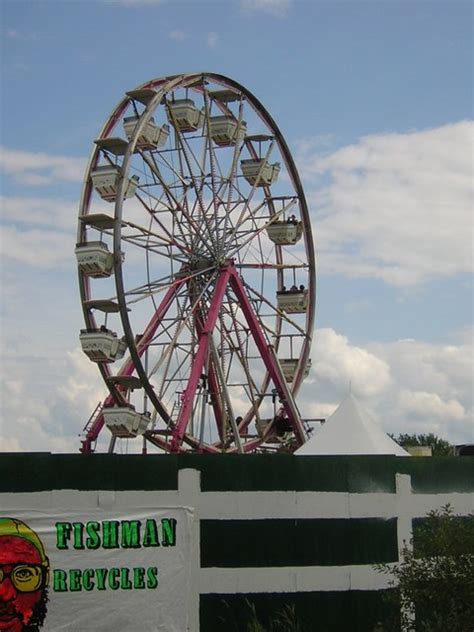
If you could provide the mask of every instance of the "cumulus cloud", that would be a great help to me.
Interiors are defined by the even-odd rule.
[[[61,263],[73,261],[78,213],[78,202],[63,199],[43,197],[0,196],[0,207],[2,211],[2,223],[0,227],[0,242],[2,246],[2,256],[6,259],[26,265],[38,266],[45,269],[54,267]],[[98,212],[110,212],[110,208],[104,203],[96,201],[93,208]]]
[[[10,197],[4,196],[0,196],[0,206],[2,210],[2,220],[7,223],[12,223],[40,227],[50,227],[70,231],[74,230],[77,222],[78,208],[78,203],[54,198],[46,198],[14,196]]]
[[[4,147],[0,149],[0,170],[20,184],[31,186],[43,186],[52,184],[57,181],[76,182],[82,182],[86,163],[86,159],[63,156],[59,156],[38,152],[30,152],[10,149]]]
[[[14,357],[5,349],[2,355],[7,360],[9,369],[9,379],[2,381],[1,406],[3,424],[0,433],[1,450],[25,451],[77,452],[79,445],[78,436],[91,413],[104,394],[104,389],[100,382],[97,369],[86,358],[82,359],[82,351],[76,349],[59,358],[50,355]]]
[[[71,259],[74,245],[74,238],[70,235],[49,230],[35,229],[29,229],[21,231],[14,227],[0,226],[0,240],[4,257],[23,264],[51,268]]]
[[[311,376],[305,383],[298,398],[299,408],[305,418],[328,418],[350,389],[386,432],[399,433],[433,433],[454,443],[474,442],[474,424],[472,408],[472,342],[468,336],[454,344],[446,345],[423,343],[412,340],[356,346],[346,337],[331,329],[323,329],[316,335]],[[6,376],[2,381],[2,419],[6,420],[1,431],[3,450],[31,450],[76,451],[79,445],[78,435],[98,402],[104,399],[106,391],[96,368],[78,348],[61,354],[49,352],[45,345],[43,355],[20,355],[4,348],[3,370]],[[240,404],[237,400],[234,405],[239,409]],[[15,418],[15,424],[7,423]]]
[[[397,286],[412,286],[437,278],[447,278],[472,271],[473,199],[473,165],[474,121],[464,121],[437,128],[407,133],[373,135],[362,138],[356,143],[331,152],[327,150],[327,142],[302,142],[299,147],[299,168],[307,182],[308,197],[314,221],[314,230],[319,251],[322,272],[343,274],[349,277],[374,277]]]
[[[465,416],[465,409],[458,401],[451,399],[444,402],[438,394],[421,391],[416,391],[400,390],[399,399],[401,409],[406,411],[408,414],[423,418],[429,415],[437,420],[440,419],[451,418],[455,420],[462,420]]]
[[[250,13],[261,12],[281,18],[286,16],[293,0],[241,0],[241,6],[244,12]]]
[[[455,344],[439,344],[410,340],[402,340],[390,343],[373,343],[363,346],[355,345],[346,337],[329,328],[317,331],[314,342],[312,372],[302,387],[298,401],[303,416],[328,418],[350,389],[386,431],[397,435],[401,433],[433,433],[455,443],[474,442],[473,391],[473,362],[474,352],[471,333],[466,334]]]
[[[351,388],[355,394],[363,396],[377,395],[385,390],[390,382],[390,368],[388,364],[362,347],[351,345],[346,337],[337,333],[333,329],[325,328],[316,332],[314,346],[313,364],[315,376],[317,380],[327,383],[332,387],[337,387],[339,391]]]

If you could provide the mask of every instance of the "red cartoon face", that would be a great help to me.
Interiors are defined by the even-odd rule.
[[[44,576],[45,570],[43,566],[40,554],[33,544],[26,539],[16,536],[0,536],[0,632],[21,632],[30,621],[33,614],[33,608],[40,601],[44,584]]]

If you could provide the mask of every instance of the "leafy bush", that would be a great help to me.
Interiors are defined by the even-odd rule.
[[[463,517],[455,516],[449,504],[439,510],[432,511],[414,528],[413,550],[405,547],[400,560],[396,565],[384,564],[375,566],[379,571],[392,577],[391,585],[396,588],[389,593],[391,599],[395,599],[400,609],[400,620],[384,622],[384,629],[388,631],[401,629],[405,632],[474,632],[474,515]]]

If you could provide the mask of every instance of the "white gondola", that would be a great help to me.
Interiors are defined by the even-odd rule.
[[[103,278],[111,276],[114,270],[114,259],[113,254],[109,250],[107,244],[101,241],[93,241],[76,244],[75,251],[77,262],[80,269],[85,275],[95,278]]]
[[[92,181],[94,187],[102,198],[109,202],[115,202],[121,177],[121,172],[119,167],[115,165],[103,165],[95,168],[91,173]],[[138,176],[134,175],[128,179],[128,184],[125,190],[124,199],[132,197],[135,193],[139,181]]]
[[[203,125],[205,116],[203,110],[199,110],[195,105],[193,99],[179,99],[168,103],[169,107],[168,117],[171,124],[172,124],[182,132],[198,131]]]
[[[165,124],[161,126],[157,126],[153,117],[152,116],[145,126],[144,126],[135,146],[136,150],[149,150],[164,146],[166,144],[170,130],[169,125]],[[129,140],[131,139],[139,118],[138,116],[133,116],[129,117],[126,117],[123,124],[125,132]]]
[[[104,420],[105,424],[114,436],[121,438],[133,438],[144,434],[151,420],[148,413],[138,413],[131,407],[114,407],[112,408],[105,408],[103,411]]]
[[[241,167],[244,178],[253,186],[265,186],[273,184],[277,180],[280,170],[280,163],[270,164],[266,159],[246,159],[241,161]]]
[[[302,235],[303,229],[303,225],[301,221],[297,221],[276,221],[267,227],[267,234],[272,242],[278,245],[292,245],[298,242]]]
[[[238,122],[233,116],[222,115],[209,118],[209,135],[216,144],[220,146],[231,146],[242,141],[246,134],[247,126],[245,121]]]
[[[297,290],[281,291],[277,291],[277,305],[279,309],[288,313],[306,313],[309,303],[307,290],[295,289]]]
[[[287,382],[292,382],[295,375],[298,362],[298,359],[286,358],[288,359],[280,359],[279,361],[284,377]],[[311,359],[308,359],[303,375],[303,379],[307,377],[311,369]]]
[[[127,346],[126,342],[124,338],[119,338],[115,332],[114,332],[103,327],[99,329],[87,329],[81,330],[80,337],[81,346],[83,351],[93,362],[100,363],[110,363],[124,356]]]

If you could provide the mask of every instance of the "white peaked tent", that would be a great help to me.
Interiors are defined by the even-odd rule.
[[[293,453],[299,455],[369,455],[373,454],[384,455],[410,456],[406,451],[387,435],[361,406],[352,393],[349,393],[332,415],[328,419],[319,432]]]

